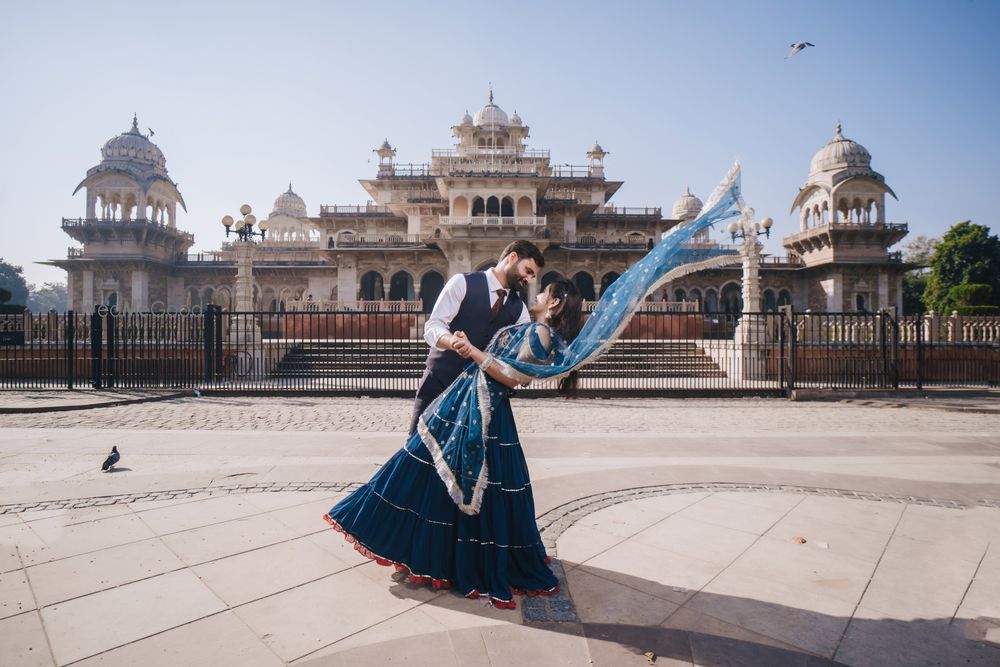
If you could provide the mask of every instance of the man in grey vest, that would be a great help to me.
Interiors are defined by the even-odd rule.
[[[427,406],[445,390],[461,373],[466,365],[470,344],[483,350],[498,330],[506,326],[525,323],[530,320],[528,310],[517,293],[536,277],[544,262],[541,251],[529,241],[519,240],[508,245],[501,253],[497,266],[484,271],[453,275],[445,285],[425,325],[424,338],[431,347],[417,393],[409,430],[411,435],[415,432],[419,417]],[[467,338],[454,336],[460,330]]]

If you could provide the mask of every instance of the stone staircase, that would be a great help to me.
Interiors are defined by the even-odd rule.
[[[360,343],[356,341],[315,341],[298,343],[288,351],[272,372],[273,378],[418,378],[422,375],[428,347],[422,340],[405,341],[395,340]],[[580,378],[722,378],[727,376],[696,342],[680,340],[617,341],[603,356],[581,369]]]

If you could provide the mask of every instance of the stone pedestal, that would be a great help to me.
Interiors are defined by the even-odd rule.
[[[232,357],[235,364],[235,372],[239,377],[259,373],[262,364],[261,333],[258,321],[253,312],[253,287],[252,264],[257,247],[253,242],[239,241],[233,244],[237,259],[237,273],[234,294],[234,314],[230,319],[229,341],[234,353]]]

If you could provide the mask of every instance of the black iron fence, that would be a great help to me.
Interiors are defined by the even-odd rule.
[[[427,314],[416,312],[229,312],[212,305],[200,313],[117,313],[101,306],[92,313],[56,313],[0,315],[0,389],[65,388],[201,388],[247,392],[291,391],[361,395],[413,395],[423,371],[427,347],[422,337]],[[978,387],[1000,386],[1000,319],[922,316],[899,318],[893,313],[797,313],[786,307],[781,312],[742,314],[687,312],[638,312],[613,346],[580,371],[580,390],[586,395],[781,395],[801,388],[890,389],[948,385]],[[551,383],[539,382],[524,390],[527,395],[553,391]]]

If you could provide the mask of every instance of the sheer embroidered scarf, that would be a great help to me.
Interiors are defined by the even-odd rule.
[[[645,298],[661,285],[679,262],[678,253],[697,233],[716,223],[739,215],[744,206],[740,193],[740,170],[738,162],[708,200],[697,218],[670,230],[657,245],[605,290],[577,337],[569,345],[554,331],[544,324],[534,323],[507,327],[498,332],[487,348],[506,374],[522,383],[541,378],[559,378],[595,359],[614,342]],[[506,389],[472,364],[428,407],[419,419],[417,434],[430,453],[438,475],[446,487],[451,498],[463,513],[478,515],[489,480],[486,451],[489,446],[504,445],[491,439],[489,428],[495,410],[502,402]],[[691,261],[688,252],[684,260]]]

